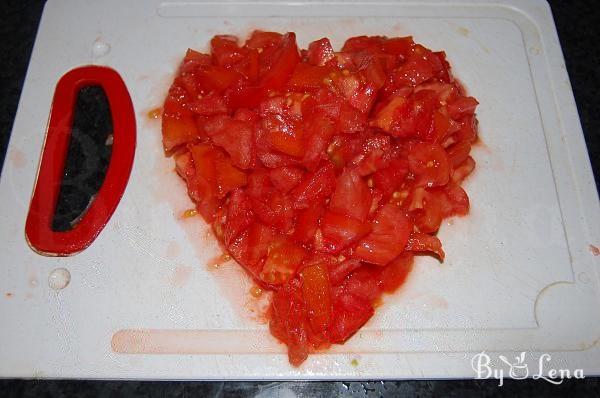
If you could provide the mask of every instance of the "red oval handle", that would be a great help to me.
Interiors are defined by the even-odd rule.
[[[136,131],[135,116],[132,102],[124,82],[116,71],[108,67],[92,66],[83,66],[67,72],[57,83],[53,99],[49,123],[33,195],[31,201],[25,228],[26,237],[30,246],[37,252],[44,255],[59,256],[67,256],[82,251],[92,243],[107,223],[119,203],[127,184],[133,163],[136,141]],[[113,122],[113,143],[112,152],[104,181],[91,204],[78,223],[69,231],[59,232],[52,230],[52,221],[60,190],[69,143],[76,99],[80,88],[93,85],[101,86],[106,93]]]

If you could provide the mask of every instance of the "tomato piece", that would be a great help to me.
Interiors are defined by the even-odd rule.
[[[248,39],[245,43],[245,47],[252,49],[262,49],[270,47],[279,45],[282,39],[283,35],[279,33],[275,32],[270,32],[255,30]]]
[[[216,64],[225,67],[231,66],[243,60],[245,55],[241,48],[238,45],[238,37],[227,35],[219,35],[213,37],[211,41],[211,53]]]
[[[417,184],[422,186],[426,186],[430,187],[444,185],[448,182],[450,174],[450,163],[447,155],[443,148],[438,144],[419,143],[412,145],[408,158],[409,166],[409,170],[418,177]]]
[[[162,122],[163,142],[163,149],[168,152],[181,145],[192,141],[197,138],[198,134],[196,123],[193,117],[173,117],[167,114],[163,114]]]
[[[429,233],[433,233],[438,230],[442,222],[443,214],[442,204],[438,194],[426,191],[423,187],[417,187],[412,195],[414,197],[408,201],[412,203],[408,210],[412,210],[415,225],[420,232]]]
[[[252,124],[239,120],[233,119],[227,116],[215,116],[207,121],[204,125],[204,129],[209,137],[210,136],[215,144],[223,148],[231,157],[234,164],[243,169],[247,169],[253,166],[255,154]]]
[[[454,168],[452,175],[452,181],[456,184],[460,184],[467,176],[471,174],[475,167],[475,162],[472,157],[468,156],[466,160],[465,160],[460,164]]]
[[[297,186],[291,191],[291,195],[294,201],[294,209],[303,209],[313,205],[323,199],[331,195],[335,188],[335,174],[333,169],[333,165],[329,162],[324,162],[316,171],[306,174]]]
[[[375,216],[371,233],[359,242],[355,252],[354,257],[360,260],[373,264],[382,266],[387,264],[400,254],[403,251],[408,239],[409,233],[412,229],[410,222],[401,209],[394,205],[390,204],[385,204],[379,208]]]
[[[302,287],[299,279],[293,279],[274,294],[272,307],[273,311],[273,318],[270,323],[270,329],[276,336],[284,341],[288,346],[288,358],[290,363],[294,366],[298,366],[307,358],[309,349],[307,330],[307,315],[302,293]]]
[[[422,56],[415,54],[411,54],[407,60],[394,75],[394,80],[397,84],[402,85],[416,86],[425,82],[434,77],[435,73],[434,68],[429,61]]]
[[[457,120],[463,116],[474,115],[475,109],[479,103],[475,98],[471,97],[460,97],[447,105],[447,107],[449,116],[454,119]]]
[[[296,270],[306,256],[306,253],[304,249],[290,240],[282,236],[278,236],[268,244],[267,255],[264,266],[260,274],[260,279],[269,284],[275,285],[279,285],[284,283],[293,276]]]
[[[387,79],[387,74],[384,67],[382,59],[379,57],[373,57],[369,60],[364,72],[364,74],[368,81],[372,83],[377,91],[384,86]]]
[[[380,49],[384,38],[380,36],[358,36],[347,39],[343,46],[341,50],[343,52],[356,52],[361,50],[370,49]]]
[[[318,333],[326,330],[331,322],[332,311],[331,296],[331,289],[328,276],[327,264],[319,263],[304,268],[300,273],[302,282],[302,286],[303,298],[307,309],[309,322],[313,330]]]
[[[198,99],[190,103],[189,109],[196,114],[203,116],[211,116],[221,114],[226,114],[228,110],[226,103],[223,97],[216,95],[208,95]]]
[[[190,100],[189,95],[184,88],[179,85],[175,83],[169,88],[168,95],[163,106],[163,118],[166,114],[166,116],[175,118],[186,117],[190,117],[194,114],[188,109],[187,104]]]
[[[240,189],[234,189],[230,196],[226,214],[226,221],[222,231],[224,243],[227,247],[245,230],[250,226],[254,219],[250,203],[244,192]]]
[[[309,44],[307,56],[309,64],[321,66],[324,65],[330,61],[334,58],[334,52],[332,46],[328,38],[323,38],[315,41]]]
[[[250,197],[257,198],[262,198],[270,196],[274,189],[269,176],[268,170],[262,168],[256,169],[248,175],[248,184],[245,191]]]
[[[220,66],[208,66],[203,68],[197,72],[197,78],[200,85],[207,91],[214,90],[220,93],[224,92],[228,88],[232,86],[235,82],[241,79],[241,73],[226,69]]]
[[[353,134],[365,130],[367,122],[367,115],[348,103],[349,102],[343,102],[340,107],[339,116],[337,127],[340,132],[347,134]]]
[[[388,199],[402,182],[408,173],[408,162],[403,159],[392,159],[387,168],[379,169],[372,174],[373,186],[376,188],[382,193],[383,198]]]
[[[335,125],[327,118],[320,115],[316,114],[306,120],[304,128],[306,139],[306,150],[303,159],[304,165],[310,170],[314,170],[322,160],[326,156],[324,152],[328,145],[329,141],[335,130]]]
[[[469,198],[463,188],[458,185],[453,183],[449,183],[444,189],[451,206],[451,214],[456,215],[464,215],[468,213],[470,206]]]
[[[421,252],[432,252],[436,254],[442,262],[444,260],[445,256],[441,243],[438,238],[434,235],[430,235],[425,233],[412,233],[407,242],[406,247],[406,251]]]
[[[287,167],[285,166],[272,169],[269,172],[270,179],[274,186],[283,193],[286,193],[295,187],[299,183],[303,176],[304,172],[301,168],[295,167]]]
[[[252,86],[238,85],[231,88],[225,95],[229,107],[234,108],[254,108],[265,98],[266,94],[265,90],[261,87],[257,86]]]
[[[283,232],[287,232],[292,228],[293,224],[294,213],[291,200],[287,197],[276,191],[274,191],[268,196],[260,198],[253,198],[251,201],[254,213],[264,223],[274,227]]]
[[[360,298],[372,303],[381,296],[383,283],[381,280],[380,273],[383,268],[366,264],[353,271],[344,283],[343,287],[345,292],[351,294],[352,296]]]
[[[337,179],[336,186],[329,205],[330,210],[352,217],[360,221],[365,221],[369,212],[372,200],[369,188],[366,182],[360,176],[356,170],[346,168]]]
[[[402,57],[404,58],[408,56],[414,44],[413,38],[410,36],[406,37],[399,37],[387,39],[382,42],[382,49],[384,53]]]
[[[217,197],[220,199],[224,198],[227,194],[237,188],[244,187],[247,183],[247,177],[245,173],[233,165],[230,158],[225,156],[220,156],[215,159],[215,169],[217,188]]]
[[[336,286],[342,283],[348,275],[349,275],[363,264],[359,260],[351,258],[341,262],[331,262],[329,265],[329,280],[332,286]]]
[[[313,203],[311,206],[299,211],[297,215],[293,236],[296,241],[303,243],[308,243],[313,240],[318,227],[318,222],[324,211],[323,207],[319,204]]]
[[[332,211],[326,211],[321,221],[321,229],[323,237],[322,248],[320,248],[323,252],[335,254],[357,242],[361,238],[369,233],[371,229],[370,223],[362,221],[350,216]]]
[[[447,148],[446,150],[450,163],[452,167],[456,167],[465,161],[469,156],[471,149],[471,143],[468,141],[461,141]]]
[[[192,49],[188,49],[179,69],[179,74],[181,75],[190,73],[194,73],[199,67],[211,65],[212,63],[212,59],[210,55],[201,53]]]
[[[267,132],[267,139],[272,147],[285,154],[295,157],[303,157],[305,150],[305,146],[301,130],[289,131],[276,130]]]
[[[219,201],[217,198],[217,188],[215,164],[217,153],[211,145],[204,144],[200,144],[189,147],[195,167],[195,185],[198,193],[197,204],[197,209],[204,218],[210,222],[214,220],[215,214],[219,205]]]
[[[311,65],[303,63],[297,64],[289,81],[289,85],[290,89],[303,92],[314,92],[316,91],[325,85],[325,81],[329,78],[330,73],[333,73],[334,69],[327,66],[323,66]]]
[[[358,173],[362,176],[366,176],[388,166],[390,160],[389,158],[392,150],[391,139],[390,137],[383,135],[376,135],[366,139],[363,144],[363,155],[358,164]]]
[[[269,69],[261,79],[259,85],[261,87],[265,90],[279,90],[283,88],[289,79],[300,59],[296,42],[296,38],[294,33],[287,33],[283,36],[277,52],[274,57],[275,60]]]

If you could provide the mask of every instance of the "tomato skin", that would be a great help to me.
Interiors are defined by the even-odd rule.
[[[387,264],[401,253],[406,245],[409,233],[412,229],[410,222],[401,209],[394,205],[390,204],[384,204],[377,212],[373,224],[372,232],[359,242],[354,254],[354,258],[376,265],[383,266]]]

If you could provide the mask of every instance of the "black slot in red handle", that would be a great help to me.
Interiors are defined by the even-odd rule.
[[[25,229],[27,239],[31,247],[40,254],[58,256],[67,256],[82,251],[92,243],[110,219],[122,196],[130,175],[134,157],[136,141],[135,115],[131,99],[124,82],[116,71],[108,67],[92,66],[84,66],[69,71],[58,82],[53,99],[49,123],[36,183],[27,218]],[[77,224],[69,231],[57,232],[52,229],[52,222],[60,190],[69,143],[76,99],[80,89],[87,86],[101,86],[106,93],[113,122],[113,137],[112,152],[104,181],[92,202]]]

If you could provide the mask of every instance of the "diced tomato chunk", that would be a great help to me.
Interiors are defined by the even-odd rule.
[[[294,207],[297,209],[303,209],[309,207],[332,194],[335,188],[335,175],[332,164],[328,162],[324,162],[316,171],[306,174],[300,182],[291,192],[292,197],[294,200]]]
[[[411,223],[399,207],[391,204],[384,204],[378,211],[373,222],[373,227],[372,232],[359,242],[354,255],[359,260],[382,266],[386,265],[401,253],[406,245],[411,228]]]
[[[328,38],[323,38],[309,44],[307,58],[308,56],[308,62],[313,65],[317,65],[321,66],[326,64],[334,58],[334,52],[332,46]]]
[[[198,135],[198,131],[194,117],[174,117],[164,114],[162,119],[163,141],[163,146],[165,151],[170,151],[183,144],[193,141]]]
[[[319,263],[304,268],[300,273],[302,282],[302,287],[303,297],[306,304],[309,322],[314,332],[322,332],[327,329],[331,321],[332,310],[331,297],[331,287],[329,282],[327,264]]]

